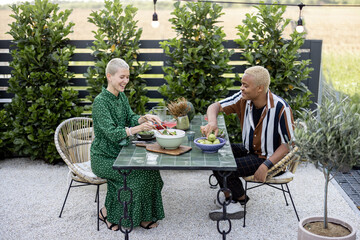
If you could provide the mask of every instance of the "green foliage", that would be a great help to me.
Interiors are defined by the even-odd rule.
[[[13,146],[12,151],[17,154],[29,156],[33,159],[40,158],[51,163],[60,158],[56,150],[53,138],[56,127],[65,119],[82,114],[82,108],[78,107],[78,95],[76,91],[69,89],[69,81],[74,75],[68,71],[69,61],[75,48],[67,44],[68,38],[65,37],[71,32],[72,24],[65,24],[71,12],[70,10],[60,11],[58,5],[50,3],[46,0],[36,0],[33,6],[28,2],[18,5],[12,4],[11,8],[14,13],[10,16],[16,20],[10,24],[11,30],[7,33],[12,36],[15,47],[11,52],[13,59],[10,65],[13,69],[9,84],[8,92],[16,94],[11,103],[5,106],[9,123],[11,123],[6,134],[7,139],[13,140]]]
[[[296,119],[298,110],[309,107],[310,103],[310,92],[305,85],[303,81],[309,78],[309,74],[313,69],[308,67],[310,60],[297,61],[300,55],[298,51],[304,42],[304,33],[293,32],[290,36],[292,40],[286,40],[282,38],[285,27],[290,23],[290,19],[284,19],[283,16],[287,6],[255,6],[259,11],[255,14],[246,14],[246,18],[243,21],[243,25],[237,25],[239,39],[235,40],[244,51],[244,56],[248,63],[252,66],[258,65],[263,66],[268,69],[271,77],[271,83],[270,87],[271,91],[285,99],[290,104]]]
[[[223,43],[225,35],[221,27],[216,26],[218,19],[223,14],[221,5],[199,2],[189,2],[180,7],[180,1],[174,4],[175,9],[171,14],[175,16],[169,20],[172,24],[177,33],[178,37],[160,43],[169,59],[163,69],[165,73],[165,80],[168,82],[159,88],[159,92],[166,97],[168,101],[172,101],[180,97],[184,97],[194,105],[196,112],[205,113],[208,106],[213,102],[219,99],[227,96],[229,87],[233,86],[233,79],[223,77],[223,73],[230,73],[232,68],[228,63],[230,55],[234,52],[224,49]]]
[[[1,109],[0,112],[0,159],[2,159],[6,157],[11,155],[11,150],[13,141],[9,137],[9,133],[8,131],[11,127],[10,119],[8,115],[8,112],[4,110],[6,109]]]
[[[228,135],[230,142],[235,143],[240,143],[242,142],[242,138],[240,121],[236,114],[226,115],[224,113],[224,116],[227,128]]]
[[[295,130],[295,143],[299,146],[301,154],[307,159],[318,167],[322,168],[324,174],[325,180],[324,223],[324,228],[327,228],[327,187],[330,180],[330,174],[335,171],[344,171],[349,170],[352,166],[356,164],[357,159],[360,159],[360,134],[358,130],[360,127],[360,121],[359,106],[353,103],[347,98],[341,98],[339,102],[336,97],[330,95],[326,95],[322,103],[315,111],[305,110],[301,113],[300,123]]]
[[[147,71],[152,67],[147,63],[140,63],[137,59],[139,52],[140,38],[142,33],[142,29],[137,29],[137,21],[134,20],[137,10],[137,8],[127,5],[124,9],[119,0],[109,1],[111,0],[105,0],[105,9],[91,13],[88,21],[93,24],[98,28],[96,32],[94,30],[95,37],[94,46],[90,47],[97,60],[94,67],[89,67],[87,71],[84,75],[88,81],[88,85],[92,88],[88,88],[90,95],[86,97],[92,101],[101,92],[102,86],[107,86],[107,81],[105,72],[107,63],[114,58],[122,58],[127,62],[130,68],[130,80],[125,91],[132,109],[139,114],[145,114],[145,104],[150,100],[146,95],[146,81],[139,76]]]
[[[321,105],[315,111],[305,110],[301,113],[300,121],[306,124],[306,128],[299,127],[295,129],[296,137],[296,141],[305,157],[319,166],[326,168],[331,172],[337,170],[352,167],[360,156],[360,135],[358,129],[360,129],[360,115],[357,111],[359,106],[350,102],[347,97],[338,102],[335,98],[326,97]]]
[[[323,73],[325,78],[327,82],[334,86],[336,90],[344,93],[350,96],[353,101],[360,103],[360,80],[360,51],[344,51],[342,50],[338,52],[325,52],[322,56],[322,63]]]

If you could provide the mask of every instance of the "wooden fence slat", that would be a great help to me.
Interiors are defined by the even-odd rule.
[[[12,57],[9,53],[0,53],[0,61],[3,62],[8,62],[12,61],[13,58]]]
[[[13,93],[9,93],[5,91],[0,91],[0,99],[3,99],[10,98],[14,97],[14,94]]]
[[[156,90],[148,90],[148,92],[146,94],[147,97],[152,98],[163,98],[163,96]]]
[[[144,78],[146,81],[146,85],[150,87],[151,86],[160,86],[167,83],[166,82],[163,78]]]
[[[166,55],[163,53],[142,53],[138,56],[137,60],[142,61],[162,61],[160,62],[164,61],[164,59]]]
[[[11,40],[0,40],[0,49],[9,49],[11,44]]]
[[[0,87],[8,87],[9,85],[8,80],[10,79],[6,78],[2,79],[0,77]]]
[[[166,61],[170,59],[165,54],[159,43],[166,40],[140,40],[140,54],[137,56],[139,61],[155,62],[159,62],[143,75],[143,79],[145,80],[148,87],[158,87],[166,83],[162,76],[158,75],[165,75],[161,67],[166,66]],[[312,62],[310,66],[314,68],[314,71],[310,73],[310,78],[304,82],[313,94],[312,101],[317,102],[318,97],[320,73],[322,40],[306,40],[301,48],[299,60],[311,59]],[[69,67],[69,71],[77,74],[76,77],[70,80],[70,86],[77,87],[87,87],[87,82],[83,74],[87,72],[88,67],[91,66],[96,59],[90,52],[84,52],[78,51],[72,56],[71,63]],[[236,49],[237,51],[230,57],[230,61],[233,61],[233,65],[232,73],[243,73],[247,66],[241,50],[233,39],[223,42],[224,47],[228,49]],[[11,101],[13,94],[6,92],[6,88],[10,85],[8,83],[12,68],[8,66],[0,66],[0,110],[4,104]],[[68,44],[75,46],[77,50],[86,49],[90,49],[93,44],[94,40],[69,40]],[[10,53],[4,52],[0,52],[0,63],[7,63],[12,61],[12,57]],[[0,40],[0,49],[9,50],[10,47],[13,48],[11,40]],[[146,95],[151,98],[164,98],[157,90],[150,89]],[[88,90],[78,90],[80,98],[85,98],[88,94]],[[157,104],[155,102],[149,102],[146,107],[150,108]],[[144,49],[159,49],[159,51],[153,52],[148,52]],[[239,90],[230,90],[229,95],[234,93]],[[233,83],[236,87],[240,86],[240,82]],[[90,103],[86,101],[80,105],[87,105]],[[150,76],[155,73],[157,76]]]
[[[76,53],[72,56],[71,61],[96,61],[96,58],[92,55],[89,53]]]
[[[72,86],[87,86],[87,82],[85,78],[74,78],[70,80],[71,87]]]
[[[0,66],[0,74],[11,74],[11,72],[12,68],[8,66]]]

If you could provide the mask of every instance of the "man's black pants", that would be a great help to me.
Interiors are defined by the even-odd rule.
[[[233,200],[237,199],[245,194],[242,182],[241,183],[240,177],[243,177],[253,175],[261,164],[266,160],[258,157],[256,154],[252,154],[247,151],[243,144],[230,144],[236,161],[237,166],[237,170],[231,173],[227,178],[227,187],[231,190]],[[213,171],[216,178],[219,183],[220,187],[223,187],[223,177],[219,173],[219,171]]]

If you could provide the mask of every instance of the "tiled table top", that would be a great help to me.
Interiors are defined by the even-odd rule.
[[[209,154],[201,152],[192,141],[188,141],[186,137],[184,139],[182,145],[190,146],[193,148],[189,152],[176,156],[175,156],[147,151],[144,147],[136,147],[134,143],[122,148],[112,168],[119,170],[122,169],[148,169],[171,170],[183,170],[187,169],[198,170],[225,170],[232,171],[236,170],[236,165],[229,141],[223,116],[219,114],[218,123],[219,128],[224,129],[225,134],[226,144],[216,153]],[[200,126],[207,124],[202,115],[196,115],[192,121],[189,131],[195,131],[195,139],[200,137]]]

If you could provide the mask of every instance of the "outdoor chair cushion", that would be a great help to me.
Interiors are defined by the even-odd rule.
[[[87,162],[75,163],[73,164],[75,168],[76,168],[78,172],[91,178],[97,178],[97,177],[92,171],[91,166],[91,162],[89,161],[85,161]]]

